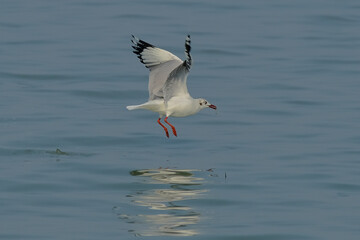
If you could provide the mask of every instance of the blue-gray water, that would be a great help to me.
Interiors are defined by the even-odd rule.
[[[288,1],[284,0],[264,1],[114,1],[77,0],[73,1],[17,1],[1,1],[0,18],[0,239],[158,239],[171,239],[175,236],[190,239],[247,239],[251,240],[296,239],[358,239],[360,233],[360,1]],[[219,107],[217,113],[209,108],[189,118],[171,118],[179,136],[167,138],[157,122],[157,114],[144,111],[126,111],[125,106],[144,102],[147,98],[147,70],[132,52],[130,40],[131,33],[184,59],[184,43],[186,34],[191,34],[194,63],[188,80],[189,92],[195,97],[203,97]]]

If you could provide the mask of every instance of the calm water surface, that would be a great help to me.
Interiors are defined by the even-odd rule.
[[[1,1],[0,19],[0,239],[169,239],[176,238],[199,239],[262,239],[358,239],[360,232],[360,24],[360,3],[356,1],[202,1],[81,1]],[[147,98],[147,71],[132,52],[130,45],[131,34],[171,51],[183,59],[185,35],[191,33],[194,62],[188,84],[192,96],[205,98],[218,107],[218,111],[207,110],[188,118],[171,118],[177,128],[179,137],[166,138],[160,126],[156,123],[157,115],[146,111],[127,111],[124,106],[144,102]]]

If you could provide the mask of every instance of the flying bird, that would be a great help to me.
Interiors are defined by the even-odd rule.
[[[187,88],[187,77],[192,64],[192,58],[190,54],[191,46],[190,47],[191,40],[189,34],[185,41],[185,50],[186,60],[183,61],[173,54],[137,38],[132,35],[133,51],[144,65],[150,70],[148,87],[149,93],[149,98],[147,102],[139,105],[127,106],[127,110],[144,109],[159,113],[158,123],[165,131],[167,137],[169,138],[169,132],[165,125],[161,123],[161,120],[165,115],[164,122],[170,126],[174,135],[178,136],[175,127],[167,121],[170,116],[175,117],[185,117],[195,114],[201,110],[207,108],[211,108],[216,110],[217,107],[206,100],[202,98],[193,99],[190,95]]]

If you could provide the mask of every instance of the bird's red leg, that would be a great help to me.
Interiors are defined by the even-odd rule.
[[[168,117],[165,117],[164,121],[171,127],[174,135],[177,136],[177,133],[175,127],[167,121]]]
[[[161,118],[160,118],[157,120],[158,124],[162,126],[166,133],[166,135],[169,139],[169,134],[167,128],[160,122]]]

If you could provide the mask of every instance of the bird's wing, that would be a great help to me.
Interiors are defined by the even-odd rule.
[[[190,35],[188,35],[185,42],[185,50],[186,60],[184,61],[171,72],[168,77],[164,85],[164,90],[163,88],[165,102],[166,102],[171,98],[175,96],[181,96],[188,95],[187,82],[187,77],[191,67],[192,63],[192,59],[190,53],[191,49],[190,42],[191,44]]]
[[[138,57],[143,64],[152,71],[152,69],[164,63],[172,60],[176,60],[182,62],[182,60],[173,54],[165,50],[159,48],[142,40],[139,39],[132,35],[133,39],[132,40],[134,51],[133,51]]]
[[[170,73],[177,67],[182,63],[182,60],[173,54],[165,50],[159,48],[155,46],[137,38],[135,36],[131,36],[134,38],[132,40],[134,52],[138,57],[143,64],[150,70],[149,79],[149,83],[148,87],[149,91],[149,100],[153,100],[159,98],[164,98],[163,88],[166,81]]]

